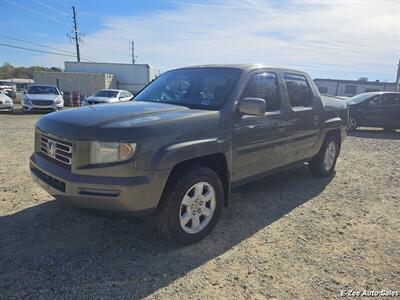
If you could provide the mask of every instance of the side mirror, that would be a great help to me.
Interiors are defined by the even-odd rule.
[[[247,97],[249,98],[243,98],[239,103],[239,110],[242,114],[247,115],[253,115],[262,116],[265,114],[266,110],[266,102],[264,99],[258,98],[253,98]]]
[[[60,94],[63,95],[64,95],[63,91],[61,91]]]

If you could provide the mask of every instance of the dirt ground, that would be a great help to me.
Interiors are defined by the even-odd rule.
[[[209,238],[193,246],[179,248],[160,238],[149,224],[124,220],[108,219],[86,215],[55,200],[33,183],[29,172],[28,159],[32,151],[34,126],[40,115],[0,114],[0,299],[25,298],[30,299],[137,298],[166,299],[245,298],[250,299],[333,298],[340,297],[341,290],[400,290],[400,133],[386,133],[378,129],[361,129],[348,138],[343,146],[334,178],[324,179],[312,177],[305,166],[275,175],[233,190],[229,207],[224,210],[222,218]]]

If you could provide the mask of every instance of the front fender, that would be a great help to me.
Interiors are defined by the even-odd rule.
[[[166,146],[158,150],[155,154],[151,162],[150,166],[151,170],[159,170],[172,169],[176,165],[181,162],[191,159],[213,154],[218,153],[226,153],[229,149],[230,140],[227,138],[216,138],[201,139],[182,142]]]

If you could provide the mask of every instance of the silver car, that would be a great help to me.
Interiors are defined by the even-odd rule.
[[[0,92],[0,111],[13,111],[13,100],[5,94]]]
[[[49,111],[57,111],[62,110],[64,105],[64,101],[61,93],[56,86],[48,85],[40,85],[36,84],[29,86],[27,91],[22,100],[22,112]]]
[[[92,105],[99,104],[112,103],[130,101],[133,97],[133,96],[130,92],[125,90],[111,89],[103,89],[98,92],[93,96],[88,97],[82,101],[82,105]]]

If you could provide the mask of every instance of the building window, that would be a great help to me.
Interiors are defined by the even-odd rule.
[[[318,87],[319,92],[322,94],[327,94],[328,92],[328,88],[326,87]]]
[[[355,85],[346,85],[345,88],[345,94],[355,94],[357,91],[357,86]]]
[[[378,88],[367,88],[366,87],[365,92],[373,92],[380,91],[380,89]]]

